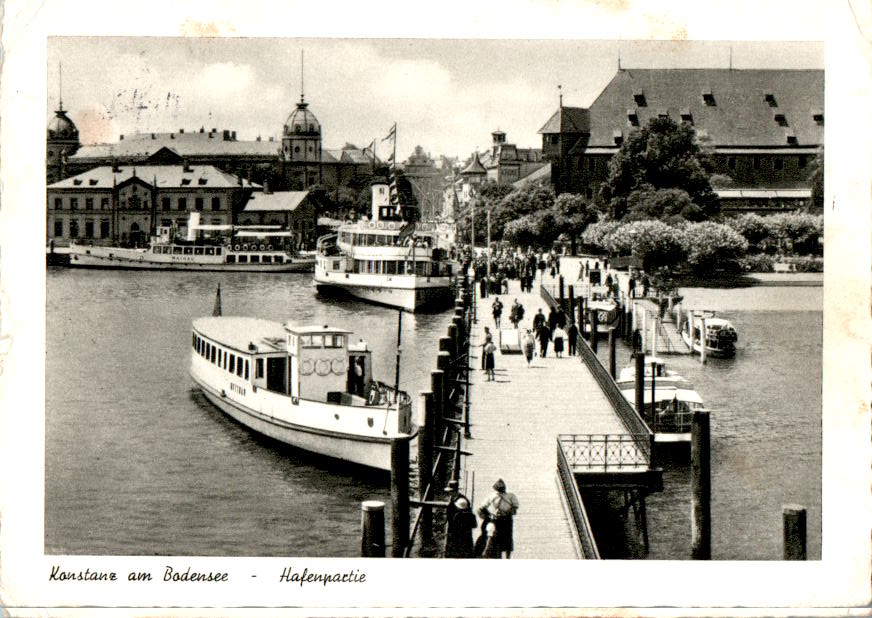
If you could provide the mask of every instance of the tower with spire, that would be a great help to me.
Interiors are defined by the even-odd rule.
[[[73,154],[81,147],[78,129],[69,117],[63,107],[62,94],[62,81],[59,68],[59,105],[54,117],[49,121],[47,128],[46,163],[46,180],[47,184],[57,181],[65,177],[65,159]]]
[[[304,95],[303,58],[301,51],[300,100],[285,122],[282,135],[282,160],[284,164],[286,181],[290,189],[304,189],[321,182],[322,141],[321,126],[314,114],[309,109]]]

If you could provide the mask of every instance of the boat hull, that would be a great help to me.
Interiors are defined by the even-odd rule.
[[[343,295],[382,305],[401,308],[411,312],[449,304],[453,297],[449,277],[418,277],[396,276],[382,282],[368,278],[357,281],[353,279],[354,275],[349,275],[347,279],[341,279],[339,274],[332,277],[321,275],[316,271],[314,284],[319,293],[327,295]]]
[[[74,249],[69,252],[69,267],[138,270],[216,271],[239,272],[312,272],[314,268],[314,258],[286,258],[283,263],[227,263],[219,261],[197,260],[191,256],[180,256],[166,255],[160,260],[145,250],[100,248],[99,252],[95,249]]]
[[[281,420],[260,412],[239,401],[235,401],[209,385],[192,373],[193,380],[203,393],[207,400],[228,416],[253,431],[294,447],[309,452],[366,467],[386,471],[390,470],[391,437],[366,437],[302,425]]]
[[[735,356],[735,346],[731,343],[720,348],[716,348],[711,346],[706,345],[706,355],[710,357],[719,358],[730,358]],[[702,347],[698,339],[694,339],[692,345],[689,334],[686,330],[682,330],[681,335],[682,339],[689,348],[691,348],[693,352],[700,353],[702,352]]]

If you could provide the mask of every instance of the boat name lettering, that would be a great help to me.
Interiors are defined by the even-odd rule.
[[[321,583],[325,588],[328,584],[335,583],[364,583],[366,580],[366,573],[358,569],[352,569],[344,572],[322,573],[314,572],[309,572],[307,566],[301,571],[295,571],[293,567],[284,567],[278,581],[281,582],[292,583],[299,584],[301,588],[305,583]]]

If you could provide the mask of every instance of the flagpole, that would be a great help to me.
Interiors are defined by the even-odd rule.
[[[402,220],[402,209],[399,197],[399,185],[396,170],[396,144],[397,140],[396,131],[396,124],[395,122],[393,133],[393,174],[394,182],[396,186],[397,196],[397,207]]]

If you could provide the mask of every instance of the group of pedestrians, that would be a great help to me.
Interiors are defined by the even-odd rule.
[[[491,492],[477,510],[477,514],[481,521],[480,526],[468,498],[461,494],[455,495],[448,503],[445,555],[446,558],[510,558],[513,550],[513,519],[519,508],[519,502],[515,494],[507,491],[506,483],[499,478],[494,484]],[[479,537],[474,541],[473,535],[475,528],[480,528]]]

